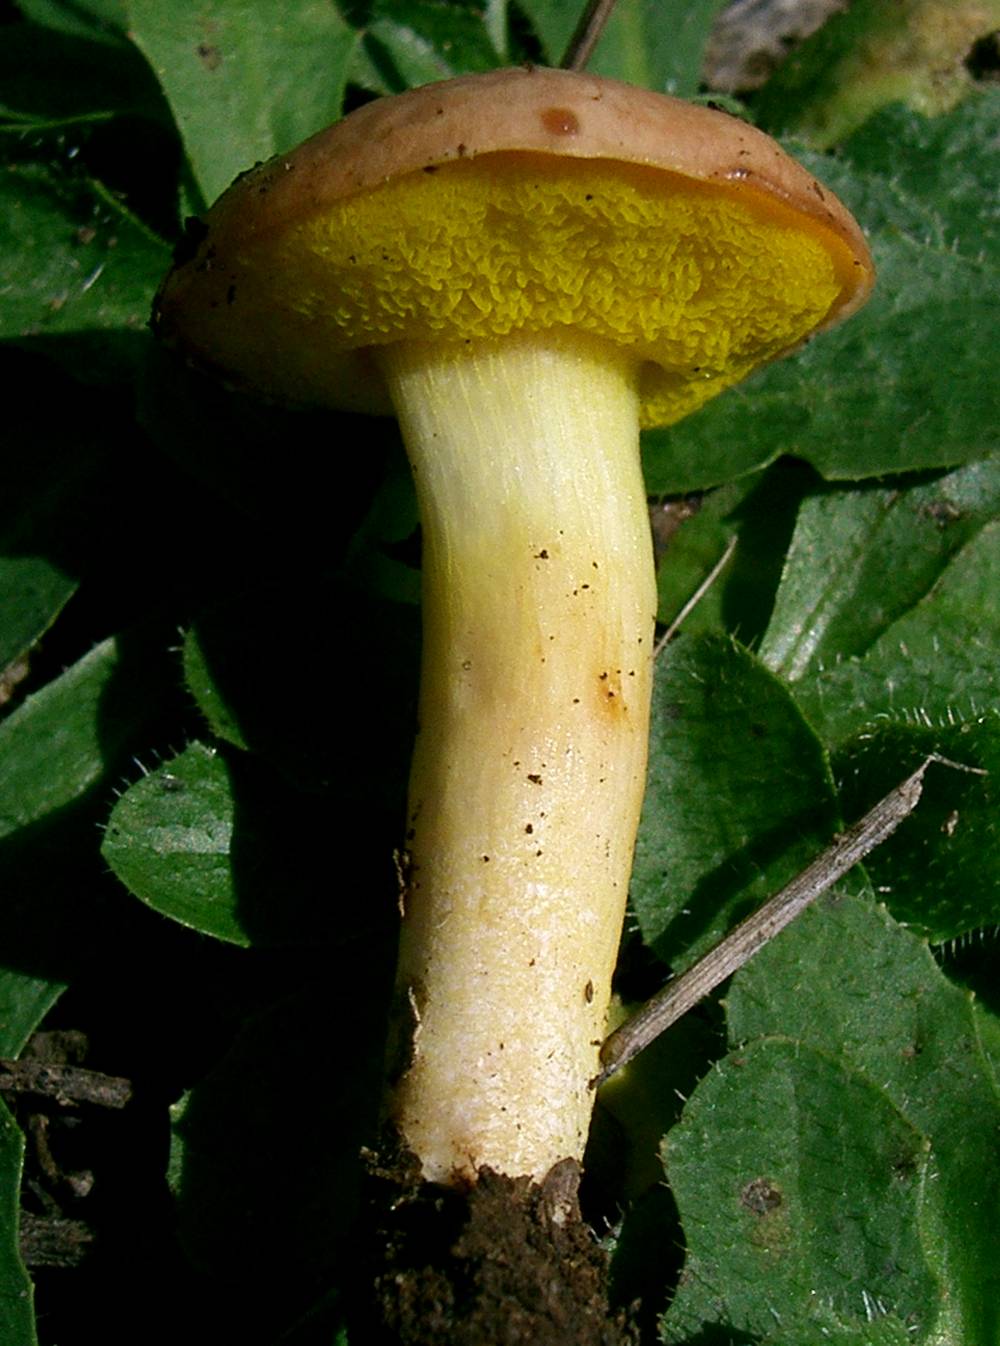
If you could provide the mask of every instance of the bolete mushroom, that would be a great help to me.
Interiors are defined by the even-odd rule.
[[[863,304],[874,276],[860,228],[840,203],[764,134],[726,114],[586,74],[522,67],[456,79],[367,104],[297,149],[243,175],[209,212],[194,250],[169,273],[156,303],[156,329],[197,363],[274,398],[397,415],[415,476],[423,530],[424,653],[406,844],[409,859],[397,991],[409,1031],[408,1055],[389,1091],[389,1113],[431,1181],[465,1182],[482,1167],[537,1178],[584,1149],[644,785],[656,591],[639,452],[639,427],[668,424]]]

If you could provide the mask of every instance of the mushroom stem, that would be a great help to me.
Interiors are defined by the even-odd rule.
[[[483,1165],[509,1175],[543,1177],[556,1161],[583,1153],[623,916],[645,778],[656,593],[651,541],[638,450],[638,362],[625,351],[575,333],[468,343],[403,342],[385,348],[379,358],[398,414],[417,484],[423,530],[424,644],[418,735],[410,780],[407,882],[396,1000],[409,1037],[407,1062],[391,1089],[390,1115],[430,1181],[465,1182]]]

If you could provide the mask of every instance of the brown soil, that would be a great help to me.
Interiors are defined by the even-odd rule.
[[[540,1185],[525,1178],[512,1179],[483,1168],[471,1189],[461,1191],[419,1181],[412,1157],[386,1163],[373,1158],[370,1167],[370,1226],[365,1236],[367,1265],[357,1281],[373,1298],[358,1304],[351,1338],[386,1346],[560,1346],[636,1346],[639,1334],[624,1314],[610,1311],[607,1292],[607,1258],[580,1215],[577,1197],[580,1169],[572,1159],[557,1164]]]

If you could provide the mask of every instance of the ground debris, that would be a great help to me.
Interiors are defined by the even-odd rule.
[[[576,1196],[581,1170],[572,1159],[557,1164],[541,1184],[480,1169],[477,1182],[464,1191],[420,1181],[412,1155],[395,1162],[369,1157],[369,1226],[363,1235],[370,1266],[356,1279],[368,1301],[358,1304],[356,1335],[380,1346],[582,1346],[635,1346],[639,1334],[625,1314],[609,1308],[607,1289],[607,1259],[580,1214]]]

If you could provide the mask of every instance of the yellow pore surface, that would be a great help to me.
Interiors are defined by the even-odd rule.
[[[643,425],[666,425],[687,414],[758,365],[797,343],[824,319],[840,293],[847,249],[819,226],[756,194],[758,205],[744,205],[734,187],[706,185],[675,174],[635,166],[523,153],[496,153],[413,173],[339,203],[255,247],[253,259],[245,259],[263,309],[293,309],[331,350],[349,350],[409,339],[488,340],[513,333],[574,328],[634,350],[640,369]]]

